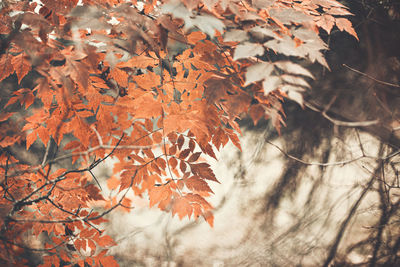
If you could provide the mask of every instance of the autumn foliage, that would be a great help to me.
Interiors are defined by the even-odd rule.
[[[1,2],[0,21],[0,79],[1,83],[0,108],[0,259],[3,264],[25,265],[27,251],[39,251],[43,257],[41,266],[64,265],[116,266],[117,262],[106,251],[115,244],[111,237],[104,235],[101,224],[106,221],[104,216],[116,208],[128,211],[135,204],[125,196],[131,189],[135,195],[149,199],[149,204],[180,217],[203,218],[213,226],[212,206],[205,200],[212,192],[209,183],[218,181],[206,160],[208,156],[216,158],[215,153],[230,141],[240,149],[238,120],[247,113],[255,123],[262,119],[271,119],[278,132],[283,121],[282,99],[287,97],[302,104],[302,92],[308,88],[313,75],[302,63],[318,63],[329,68],[322,53],[327,47],[319,33],[329,34],[333,28],[357,36],[346,16],[352,14],[335,0],[246,0],[240,1],[216,0],[152,1],[82,0],[42,0],[38,2],[10,0]],[[112,195],[104,195],[92,170],[109,156],[118,160],[107,183]],[[29,237],[40,238],[40,245],[32,246]],[[32,161],[22,157],[23,153],[31,155]]]

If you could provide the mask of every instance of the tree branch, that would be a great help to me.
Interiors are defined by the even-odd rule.
[[[393,87],[400,88],[400,85],[395,84],[379,80],[365,73],[350,67],[348,65],[344,64],[343,65],[343,66],[354,72],[366,77],[378,83],[389,86]]]

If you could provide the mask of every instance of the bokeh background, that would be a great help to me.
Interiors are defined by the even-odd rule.
[[[262,121],[255,127],[248,118],[243,118],[242,153],[233,146],[227,146],[219,155],[219,162],[210,160],[221,184],[213,183],[212,188],[215,193],[210,199],[215,208],[215,226],[211,229],[205,221],[180,220],[156,209],[149,209],[146,199],[135,198],[133,202],[134,207],[130,213],[116,212],[109,217],[110,221],[106,226],[107,231],[119,244],[111,250],[122,266],[400,266],[400,184],[399,179],[400,113],[400,2],[396,0],[354,0],[341,2],[348,6],[354,15],[351,19],[359,36],[359,41],[345,33],[334,31],[330,37],[324,37],[330,48],[326,55],[330,70],[317,66],[311,66],[317,77],[309,91],[305,92],[305,107],[289,101],[285,102],[286,124],[279,135],[268,121]],[[106,189],[106,180],[111,173],[112,163],[112,159],[97,170]]]

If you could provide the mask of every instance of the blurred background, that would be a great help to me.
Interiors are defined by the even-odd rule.
[[[343,2],[354,15],[351,19],[359,37],[359,41],[347,34],[337,31],[324,38],[331,49],[325,53],[331,70],[316,66],[309,66],[316,77],[311,89],[305,93],[304,108],[291,101],[285,102],[286,124],[279,135],[268,121],[262,121],[256,126],[243,117],[242,153],[230,144],[219,155],[219,161],[212,164],[220,183],[212,186],[215,195],[210,199],[215,208],[215,226],[211,229],[205,221],[180,220],[156,209],[149,209],[146,199],[133,199],[134,209],[129,213],[116,212],[109,217],[110,221],[106,227],[108,233],[114,237],[118,245],[111,250],[122,266],[400,266],[400,183],[399,179],[400,147],[400,2],[396,0],[355,0]],[[112,160],[96,170],[102,175],[104,185],[111,172]]]

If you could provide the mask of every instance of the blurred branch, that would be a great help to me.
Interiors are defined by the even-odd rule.
[[[378,160],[387,160],[399,154],[400,154],[400,150],[398,150],[383,157],[378,157],[365,155],[363,151],[363,155],[360,156],[352,159],[342,161],[330,162],[322,163],[324,162],[309,162],[296,157],[288,153],[281,148],[275,144],[267,140],[265,140],[265,142],[275,147],[276,148],[283,154],[287,157],[294,160],[304,164],[307,165],[315,165],[324,167],[326,166],[330,166],[343,165],[347,164],[360,160],[364,158],[368,158]]]
[[[311,109],[312,110],[321,113],[323,117],[324,117],[330,121],[334,124],[338,126],[353,127],[365,127],[375,125],[379,123],[379,121],[378,120],[366,121],[353,122],[347,121],[338,120],[333,118],[327,114],[327,108],[321,109],[323,108],[318,107],[314,104],[309,103],[311,102],[304,101],[304,105]],[[329,104],[328,107],[329,109]]]
[[[366,194],[370,189],[372,186],[375,179],[372,177],[369,181],[366,187],[364,188],[356,202],[353,205],[348,214],[346,218],[342,223],[337,234],[333,244],[332,245],[329,251],[328,257],[327,258],[324,263],[323,267],[328,267],[335,256],[340,242],[349,223],[351,219],[355,213]],[[381,165],[376,169],[379,170],[381,166]]]
[[[267,140],[265,142],[273,146],[279,150],[279,151],[287,157],[294,160],[304,164],[307,165],[327,166],[343,165],[351,163],[359,160],[363,158],[370,157],[368,156],[364,156],[364,155],[351,159],[343,161],[331,162],[324,163],[320,162],[309,162],[305,161],[287,153],[283,149],[278,146]]]
[[[365,73],[350,67],[348,65],[344,64],[343,65],[343,66],[354,72],[366,77],[378,83],[389,86],[394,87],[400,88],[400,85],[395,84],[379,80]]]

